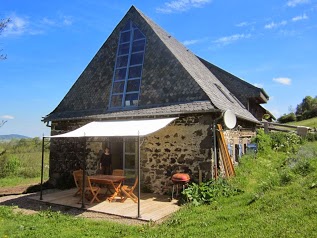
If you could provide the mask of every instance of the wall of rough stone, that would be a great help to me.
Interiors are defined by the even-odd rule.
[[[192,178],[198,182],[200,163],[209,161],[211,160],[212,134],[211,127],[212,123],[211,116],[203,115],[193,115],[191,116],[181,117],[172,124],[150,136],[145,138],[141,151],[141,156],[142,178],[144,186],[149,190],[161,194],[169,191],[172,185],[171,180],[171,172],[182,171],[187,167],[192,173]]]
[[[193,181],[198,182],[200,174],[203,182],[211,177],[211,161],[213,157],[213,139],[212,124],[213,122],[211,114],[193,114],[191,115],[182,116],[166,127],[153,134],[143,138],[140,152],[141,158],[141,185],[143,190],[150,191],[161,194],[170,192],[172,187],[171,176],[173,172],[178,172],[189,171]],[[88,174],[94,174],[98,169],[100,155],[101,151],[109,142],[111,143],[116,138],[81,138],[64,138],[51,140],[50,165],[50,181],[59,188],[73,183],[72,171],[79,168],[82,168],[84,159],[86,156],[86,169]],[[240,143],[244,144],[248,143],[253,132],[251,129],[247,130],[235,129],[237,130],[224,131],[225,138],[227,143],[233,146]],[[79,122],[71,124],[71,130],[84,124],[84,122]],[[61,133],[61,131],[56,130],[52,130],[52,134]],[[56,128],[59,129],[59,125],[55,125],[52,129]],[[232,158],[234,162],[234,153]]]

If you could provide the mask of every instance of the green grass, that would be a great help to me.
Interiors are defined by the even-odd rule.
[[[300,126],[304,126],[313,128],[317,128],[317,117],[315,117],[313,118],[308,119],[306,120],[293,122],[285,123],[288,125]]]
[[[209,205],[197,206],[187,205],[163,223],[158,225],[152,223],[141,226],[130,226],[103,221],[95,221],[73,217],[50,211],[44,211],[38,214],[30,215],[24,215],[14,212],[13,208],[0,206],[0,237],[127,237],[244,237],[315,237],[317,232],[317,142],[304,144],[297,154],[285,154],[270,151],[265,154],[258,154],[256,158],[246,156],[242,158],[239,166],[236,170],[236,176],[229,181],[232,185],[245,191],[241,194],[227,198],[221,198]]]
[[[27,185],[36,184],[40,183],[40,177],[31,178],[17,177],[7,177],[5,178],[1,178],[0,181],[0,188],[5,188],[17,186],[22,185]]]

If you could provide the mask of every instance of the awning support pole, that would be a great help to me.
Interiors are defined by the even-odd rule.
[[[139,130],[138,133],[138,218],[141,218],[140,211],[140,195],[141,197],[140,188],[141,190],[140,181],[140,175],[141,177],[140,168],[140,148],[141,150],[140,146],[141,148],[140,143],[140,139]]]
[[[43,134],[42,141],[42,154],[41,169],[41,176],[40,191],[40,200],[43,200],[43,194],[42,190],[43,190],[42,186],[43,184],[44,168],[44,142],[45,138]]]
[[[84,199],[85,195],[85,185],[86,169],[86,145],[87,145],[86,141],[86,137],[84,137],[84,148],[83,163],[82,162],[83,166],[83,179],[82,184],[81,197],[82,203],[81,208],[84,209],[85,207]]]

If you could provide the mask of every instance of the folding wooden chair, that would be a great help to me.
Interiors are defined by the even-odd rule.
[[[136,177],[133,186],[123,185],[121,188],[121,202],[124,202],[127,198],[131,198],[136,204],[138,202],[138,198],[134,193],[134,191],[138,183],[138,177]]]
[[[117,176],[124,176],[124,170],[120,169],[114,169],[112,173],[112,175]]]
[[[73,175],[75,184],[77,188],[77,190],[75,194],[73,195],[76,196],[78,195],[81,194],[81,186],[80,186],[78,181],[79,177],[79,176],[83,176],[83,171],[84,170],[81,169],[73,171]]]
[[[77,177],[79,178],[78,182],[82,192],[83,190],[84,192],[84,194],[87,200],[90,200],[90,204],[94,202],[96,200],[98,202],[100,202],[98,195],[100,191],[100,187],[98,186],[92,186],[89,176],[85,176],[85,189],[82,189],[83,181],[83,175]],[[92,197],[91,200],[89,199],[89,195],[93,196]]]

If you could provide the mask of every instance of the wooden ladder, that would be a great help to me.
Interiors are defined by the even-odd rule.
[[[224,137],[223,130],[221,124],[217,124],[217,129],[218,127],[217,134],[218,142],[220,150],[221,156],[220,156],[223,162],[226,177],[230,177],[235,175],[234,167],[228,151],[227,145]]]

